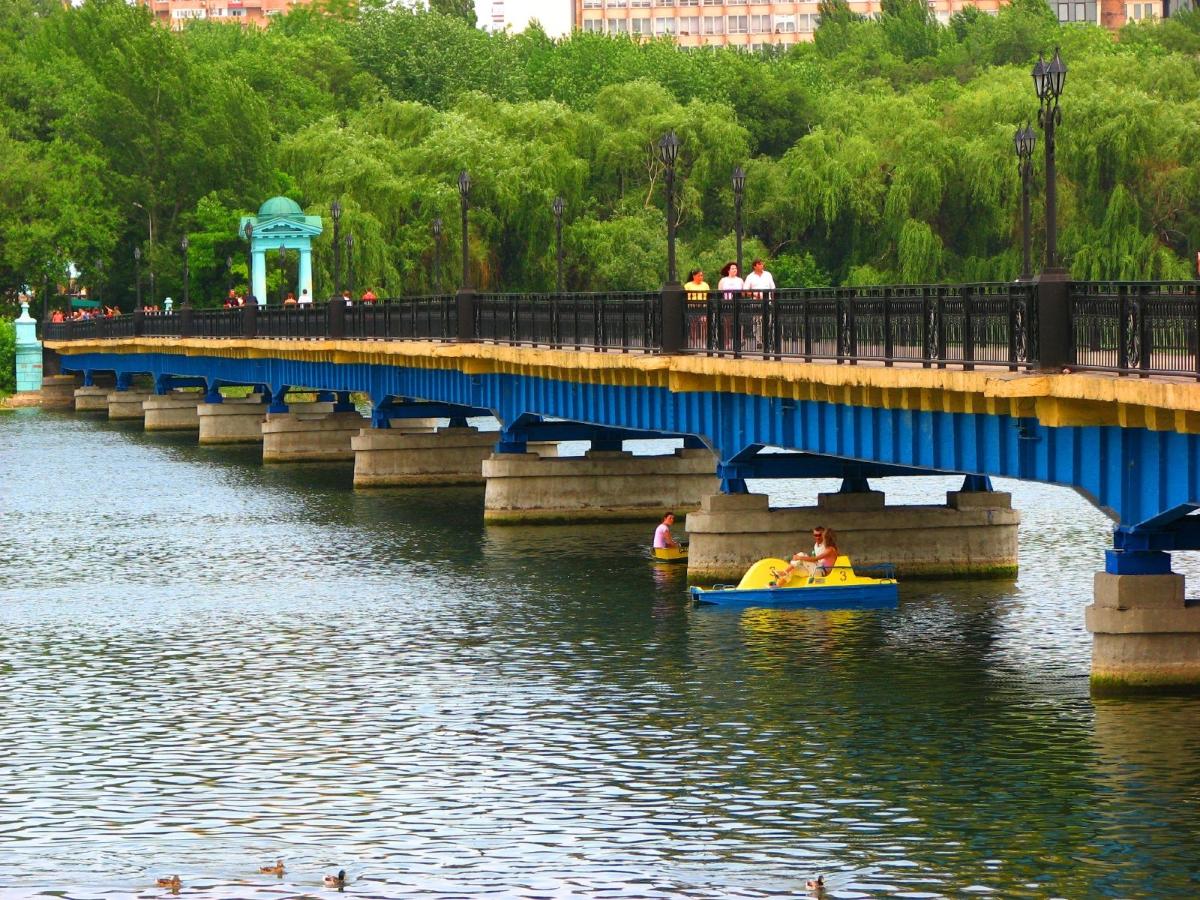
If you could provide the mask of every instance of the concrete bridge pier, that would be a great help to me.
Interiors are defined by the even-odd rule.
[[[945,505],[886,506],[884,493],[870,488],[867,476],[940,474],[802,454],[761,454],[755,451],[720,466],[724,491],[704,497],[700,511],[688,515],[685,528],[689,539],[688,579],[700,583],[736,582],[753,562],[766,557],[788,558],[798,551],[812,551],[812,528],[819,525],[834,529],[838,536],[838,545],[856,564],[893,563],[902,577],[1015,577],[1018,564],[1017,533],[1019,513],[1011,508],[1011,494],[991,490],[989,479],[968,475],[961,490],[947,492]],[[824,478],[841,476],[842,486],[837,493],[820,493],[815,507],[770,508],[768,495],[746,492],[746,478]]]
[[[716,489],[715,455],[696,441],[668,455],[636,456],[622,448],[624,439],[672,437],[575,423],[520,420],[502,431],[494,452],[483,461],[482,472],[485,480],[484,521],[494,524],[520,524],[595,521],[653,521],[668,509],[682,513],[697,507],[703,497]],[[528,444],[533,439],[563,441],[590,440],[591,448],[584,457],[553,457],[530,451]]]
[[[154,393],[143,401],[145,431],[199,431],[199,421],[197,411],[198,405],[208,399],[208,395],[196,390],[180,390],[180,388],[209,387],[204,379],[184,378],[163,375],[156,377]],[[215,391],[215,381],[209,393]]]
[[[143,402],[151,395],[149,391],[136,386],[134,382],[134,373],[117,373],[115,388],[107,395],[107,404],[108,416],[109,420],[141,420],[144,416]]]
[[[1185,599],[1185,576],[1171,571],[1171,556],[1164,549],[1200,549],[1200,528],[1185,520],[1167,533],[1118,528],[1115,534],[1117,549],[1107,551],[1105,571],[1095,574],[1093,603],[1085,609],[1085,624],[1093,636],[1091,680],[1092,693],[1099,696],[1150,693],[1200,693],[1200,601]]]
[[[371,428],[363,428],[351,440],[355,463],[354,487],[379,487],[419,485],[482,484],[482,462],[490,454],[495,441],[495,433],[481,432],[467,425],[467,417],[490,416],[490,410],[410,401],[390,398],[373,406]]]
[[[76,374],[62,374],[58,375],[44,375],[40,391],[42,409],[74,409],[75,391],[80,387],[82,382],[81,377]]]
[[[270,391],[258,388],[244,399],[223,398],[213,382],[209,387],[202,402],[196,408],[199,435],[198,442],[203,445],[258,443],[262,441],[262,424],[266,419]]]
[[[355,457],[350,441],[363,427],[367,420],[352,406],[348,391],[337,392],[336,398],[324,399],[319,392],[317,402],[303,403],[286,403],[287,388],[275,392],[261,428],[264,463],[317,462],[351,460]]]
[[[111,372],[98,372],[94,370],[86,369],[82,371],[82,385],[75,390],[73,396],[74,408],[76,412],[108,412],[108,395],[115,385],[115,375]]]

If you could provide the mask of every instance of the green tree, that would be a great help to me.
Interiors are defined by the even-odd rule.
[[[475,9],[474,0],[429,0],[429,7],[431,11],[442,15],[460,19],[474,28],[477,23],[477,17]]]

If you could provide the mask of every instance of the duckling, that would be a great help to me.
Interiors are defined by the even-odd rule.
[[[180,878],[177,874],[169,877],[159,877],[156,881],[156,886],[176,890],[180,888],[182,883]]]
[[[325,875],[323,880],[326,887],[341,887],[345,885],[346,879],[346,874],[344,869],[339,871],[337,875]]]
[[[283,860],[280,857],[273,865],[261,866],[258,871],[262,874],[270,874],[278,876],[281,876],[285,874],[285,868]]]
[[[806,888],[811,892],[821,895],[824,893],[825,887],[823,875],[819,875],[816,879],[811,879],[806,882]]]

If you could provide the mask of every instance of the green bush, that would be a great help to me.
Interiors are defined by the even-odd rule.
[[[15,389],[15,327],[13,321],[8,319],[0,319],[0,394],[12,393]]]

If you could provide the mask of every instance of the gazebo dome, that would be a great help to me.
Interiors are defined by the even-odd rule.
[[[264,219],[288,216],[303,216],[303,211],[297,203],[289,198],[282,196],[276,196],[265,201],[258,210],[258,218]]]

